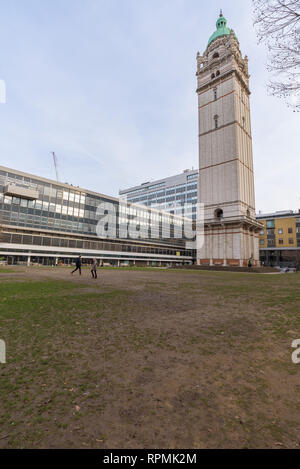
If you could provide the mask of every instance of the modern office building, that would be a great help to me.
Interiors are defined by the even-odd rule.
[[[274,213],[262,214],[258,214],[257,218],[260,223],[262,223],[263,227],[260,231],[259,237],[260,255],[261,263],[262,261],[265,265],[278,266],[299,266],[300,262],[300,211],[296,212],[291,211],[279,211]]]
[[[192,263],[195,255],[191,242],[186,240],[182,234],[184,221],[182,217],[165,213],[151,208],[130,203],[119,203],[119,199],[70,185],[65,184],[0,166],[0,259],[12,263],[21,262],[50,264],[69,263],[80,254],[84,261],[95,257],[109,264],[166,265]],[[98,231],[100,221],[103,229]],[[113,229],[107,229],[111,225]]]
[[[179,174],[152,182],[146,182],[138,186],[135,186],[118,191],[121,197],[126,197],[128,201],[141,204],[174,214],[186,216],[196,220],[197,204],[198,178],[198,170],[186,170]]]
[[[227,27],[227,22],[221,12],[216,24],[216,30],[209,39],[203,55],[197,54],[197,83],[199,130],[199,202],[204,204],[205,233],[203,246],[198,249],[197,256],[198,263],[203,265],[246,266],[250,258],[253,265],[259,265],[259,247],[258,242],[260,226],[255,217],[255,203],[250,112],[248,58],[242,56],[238,39],[233,30]]]

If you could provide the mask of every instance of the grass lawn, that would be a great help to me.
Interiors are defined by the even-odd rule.
[[[300,366],[292,363],[292,341],[300,337],[300,274],[274,275],[128,268],[100,270],[98,281],[91,280],[88,269],[80,276],[71,276],[67,268],[17,268],[12,269],[0,269],[0,338],[6,341],[7,364],[0,364],[0,448],[227,448],[297,448],[300,444],[300,423],[298,418],[300,407]]]

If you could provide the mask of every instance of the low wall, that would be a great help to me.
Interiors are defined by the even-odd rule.
[[[191,266],[186,265],[184,266],[177,266],[171,267],[172,269],[177,268],[175,269],[195,270],[212,271],[216,271],[223,272],[221,271],[238,272],[262,273],[273,273],[280,272],[276,269],[271,267],[245,267],[223,266],[209,266],[189,265]]]

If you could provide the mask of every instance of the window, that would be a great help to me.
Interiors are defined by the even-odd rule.
[[[294,239],[293,238],[289,238],[289,244],[294,244]]]
[[[198,177],[198,171],[197,173],[187,176],[187,180],[194,179]]]
[[[223,217],[223,210],[221,209],[216,209],[215,212],[215,218],[220,219]]]
[[[21,207],[27,207],[28,205],[28,200],[24,199],[21,199],[20,203]]]
[[[216,72],[216,76],[219,76],[220,75],[220,71],[219,70]]]
[[[260,233],[261,236],[265,235],[264,234],[264,230],[261,230]]]
[[[242,120],[242,125],[244,129],[245,126],[245,118],[243,115]]]
[[[214,88],[213,92],[214,94],[214,101],[218,100],[217,99],[217,88]]]
[[[50,186],[45,186],[44,189],[44,194],[45,196],[49,196],[50,194]]]
[[[262,245],[266,244],[265,243],[265,242],[262,238],[260,241],[261,246]]]
[[[278,229],[278,234],[283,234],[283,229],[281,228]]]
[[[217,52],[213,54],[213,59],[219,58],[219,52],[218,54]]]
[[[215,128],[216,129],[218,129],[219,125],[219,117],[220,116],[216,115],[214,116]]]
[[[215,78],[215,74],[214,73],[211,75],[211,79],[214,79]]]
[[[275,223],[274,220],[267,220],[266,224],[267,228],[273,228],[275,227]]]
[[[289,234],[293,233],[293,229],[290,227],[289,229],[288,227],[288,232]]]
[[[283,243],[283,239],[279,239],[279,244],[282,245]]]
[[[148,187],[149,191],[150,190],[164,186],[165,186],[165,182],[157,184],[149,186]]]
[[[51,244],[51,238],[45,237],[43,237],[43,246],[50,246]]]

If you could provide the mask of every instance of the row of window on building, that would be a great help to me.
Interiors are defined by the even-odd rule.
[[[72,239],[59,237],[41,236],[17,233],[3,232],[1,235],[1,243],[22,245],[56,247],[81,249],[85,250],[106,251],[133,252],[138,253],[157,254],[176,256],[179,251],[181,256],[192,256],[192,250],[182,250],[181,248],[175,247],[173,249],[154,246],[140,246],[131,244],[125,244],[121,242],[90,241],[88,240]]]
[[[274,229],[268,228],[267,231],[267,235],[275,234],[275,227]],[[289,227],[287,231],[289,235],[293,233],[293,228],[291,227]],[[284,234],[284,229],[282,228],[278,228],[278,234]],[[300,227],[296,227],[296,232],[299,233],[300,233]],[[264,235],[265,234],[265,230],[261,230],[260,235]]]
[[[145,185],[145,187],[139,187],[141,188],[125,191],[121,191],[122,195],[128,197],[128,199],[134,197],[135,197],[139,194],[140,194],[151,191],[151,194],[154,189],[160,189],[160,191],[163,187],[165,189],[160,193],[164,193],[165,190],[167,194],[170,190],[174,189],[174,193],[175,193],[175,189],[179,189],[178,190],[182,188],[187,191],[188,191],[198,187],[196,186],[198,185],[194,186],[189,185],[189,181],[193,181],[197,179],[198,177],[198,172],[197,172],[193,174],[187,175],[187,179],[188,183],[187,184],[175,186],[170,188],[166,187],[166,183],[165,181],[157,184],[151,185]],[[158,193],[157,191],[152,194],[158,194],[159,192]]]
[[[267,242],[269,247],[273,247],[277,244],[276,243],[275,239],[268,239]],[[288,238],[288,244],[290,244],[294,245],[295,243],[295,242],[294,238]],[[278,240],[278,244],[281,245],[285,244],[284,243],[284,240],[280,238]],[[261,239],[260,242],[261,245],[265,245],[265,240]]]
[[[189,185],[185,185],[179,186],[161,191],[143,195],[142,197],[136,197],[136,194],[126,194],[128,200],[136,202],[140,201],[156,199],[164,198],[170,196],[177,194],[187,193],[187,195],[189,198],[193,197],[197,197],[197,184],[193,184]],[[175,196],[174,199],[172,200],[175,200]]]
[[[296,245],[300,246],[300,218],[298,217],[289,220],[290,224],[295,223],[296,225],[295,227],[289,226],[285,227],[285,228],[278,226],[278,219],[277,222],[277,226],[275,226],[275,220],[266,220],[266,229],[262,229],[260,232],[260,236],[266,236],[267,239],[260,239],[260,245],[262,246],[267,243],[268,247],[275,247],[278,243],[278,246],[291,245]],[[296,238],[288,235],[292,235],[296,232]],[[285,219],[285,223],[287,224],[287,219]],[[285,239],[282,236],[287,235]]]

